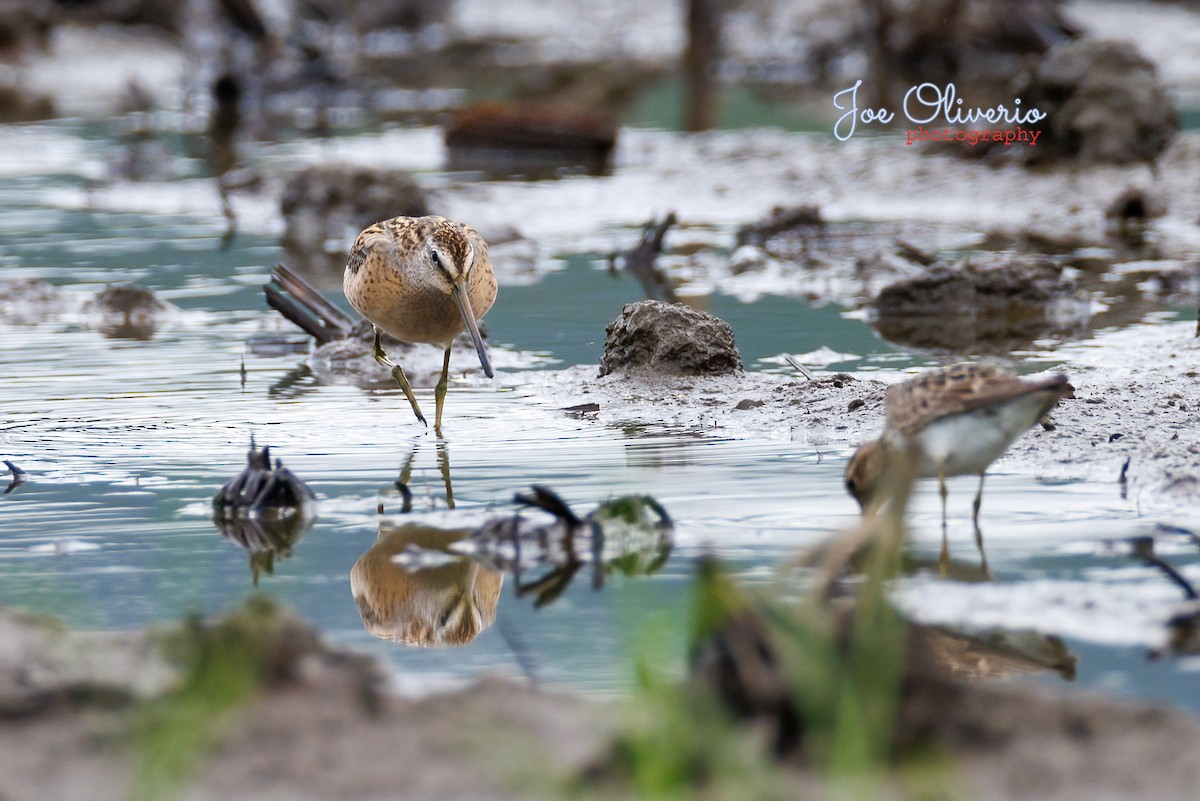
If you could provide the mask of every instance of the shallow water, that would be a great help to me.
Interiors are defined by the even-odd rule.
[[[614,427],[564,413],[536,396],[523,369],[501,371],[492,386],[452,386],[447,404],[446,446],[457,509],[446,515],[436,439],[411,417],[400,393],[320,384],[302,368],[303,355],[254,356],[245,344],[252,335],[278,330],[303,341],[264,307],[259,287],[279,254],[268,213],[244,202],[242,227],[229,248],[222,248],[223,221],[208,184],[94,184],[112,139],[68,121],[6,131],[10,154],[0,158],[8,189],[0,203],[0,278],[41,276],[64,288],[65,302],[37,324],[0,323],[0,454],[28,472],[28,481],[0,499],[0,604],[30,606],[86,627],[131,628],[193,612],[229,610],[254,590],[247,553],[219,534],[210,519],[210,498],[241,469],[252,435],[308,483],[320,498],[319,519],[257,588],[297,608],[335,641],[369,649],[391,661],[399,688],[420,690],[489,672],[522,673],[595,692],[612,692],[630,683],[633,653],[644,638],[682,645],[680,616],[694,556],[715,551],[749,582],[766,584],[774,565],[855,520],[855,507],[840,486],[847,451],[773,439],[727,439],[669,427]],[[1001,462],[989,478],[982,517],[992,582],[943,581],[927,569],[901,582],[897,597],[918,616],[941,622],[1037,629],[1063,635],[1080,660],[1078,683],[1107,691],[1164,698],[1200,711],[1191,683],[1194,662],[1145,659],[1181,594],[1156,572],[1103,552],[1102,541],[1142,533],[1153,524],[1108,484],[1050,483],[1005,472]],[[650,493],[677,520],[676,547],[663,569],[650,578],[612,578],[600,592],[578,579],[558,602],[540,610],[505,587],[494,625],[462,648],[416,649],[376,640],[365,630],[349,589],[350,567],[376,540],[379,524],[401,522],[393,481],[411,456],[415,512],[445,523],[472,525],[490,514],[511,514],[513,492],[548,484],[580,512],[615,494]],[[543,276],[504,289],[488,321],[494,346],[546,356],[564,365],[597,363],[605,325],[641,293],[633,278],[608,275],[597,242],[634,242],[641,219],[609,209],[603,225],[547,244]],[[750,303],[716,293],[701,304],[731,324],[748,368],[781,370],[772,357],[829,346],[854,356],[831,369],[892,370],[926,362],[883,343],[855,316],[788,297],[765,295]],[[75,307],[94,290],[112,281],[139,282],[183,309],[148,341],[110,339],[89,328]],[[979,563],[968,522],[973,480],[951,482],[951,553],[966,569]],[[913,553],[934,560],[941,542],[936,489],[923,483],[913,506]],[[1165,553],[1192,581],[1200,581],[1200,550],[1178,543]],[[260,156],[271,165],[298,152],[282,146]],[[427,171],[434,166],[418,145],[405,156]],[[352,139],[335,145],[345,153],[367,145]]]

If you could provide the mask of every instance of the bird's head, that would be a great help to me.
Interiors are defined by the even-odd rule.
[[[858,502],[863,512],[867,512],[875,500],[880,481],[886,469],[887,455],[886,448],[881,440],[873,440],[860,446],[852,456],[847,464],[844,475],[845,486],[850,495]]]
[[[426,255],[439,281],[438,285],[453,298],[463,319],[466,329],[471,337],[485,374],[490,378],[494,375],[477,323],[468,290],[470,277],[476,262],[476,248],[462,226],[447,221],[433,229],[427,240]]]
[[[445,281],[441,284],[448,294],[457,290],[469,277],[475,262],[475,249],[469,238],[460,227],[452,224],[445,224],[435,228],[428,237],[425,257],[428,258],[433,269]]]

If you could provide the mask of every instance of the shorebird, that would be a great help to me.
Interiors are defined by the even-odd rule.
[[[472,227],[437,216],[391,218],[364,228],[353,244],[345,269],[343,290],[351,305],[375,327],[373,354],[377,361],[389,368],[420,422],[426,422],[402,366],[392,363],[380,344],[381,331],[403,341],[439,345],[445,349],[441,376],[435,388],[435,431],[440,435],[452,340],[465,329],[470,334],[487,377],[494,374],[476,322],[491,308],[498,290],[484,240]]]
[[[1029,380],[1021,378],[1004,368],[988,364],[964,363],[932,370],[888,389],[885,399],[885,430],[880,438],[862,445],[849,461],[845,473],[846,488],[866,513],[876,511],[887,497],[879,491],[883,478],[896,469],[900,459],[916,465],[916,477],[938,477],[942,504],[943,556],[945,560],[946,476],[977,474],[981,477],[972,510],[978,546],[983,550],[978,521],[986,469],[1025,431],[1041,419],[1070,388],[1065,375]]]

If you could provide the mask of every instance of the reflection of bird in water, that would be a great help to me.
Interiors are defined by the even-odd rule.
[[[397,217],[371,225],[360,233],[350,251],[342,287],[351,305],[375,326],[374,357],[389,368],[420,421],[425,420],[402,366],[391,363],[379,341],[381,331],[403,341],[435,344],[444,348],[442,372],[435,389],[435,431],[440,434],[452,342],[464,329],[469,332],[486,376],[494,376],[476,321],[491,308],[498,290],[484,240],[472,227],[437,216]]]
[[[866,513],[876,510],[884,499],[878,491],[881,478],[895,468],[896,459],[914,460],[918,477],[938,477],[942,503],[943,535],[946,527],[946,477],[978,473],[980,481],[973,507],[977,541],[982,554],[982,538],[977,525],[986,468],[1022,433],[1043,417],[1070,388],[1064,375],[1032,380],[1023,379],[1000,366],[970,363],[935,369],[889,388],[885,400],[886,429],[881,437],[858,448],[845,469],[845,486]],[[943,559],[948,558],[943,537]]]
[[[465,537],[470,532],[441,530],[418,524],[411,524],[399,527],[381,525],[378,541],[356,561],[350,572],[351,589],[365,628],[375,636],[405,644],[423,646],[464,645],[494,623],[504,575],[465,557],[448,555],[446,563],[410,570],[393,561],[393,557],[411,547],[443,552],[448,545]]]

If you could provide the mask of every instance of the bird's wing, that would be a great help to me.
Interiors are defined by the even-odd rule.
[[[1024,380],[1001,366],[976,363],[964,363],[933,370],[890,388],[886,394],[885,411],[888,425],[909,435],[941,417],[968,412],[1020,395],[1055,388],[1064,391],[1067,384],[1066,377],[1061,375],[1035,380]]]

